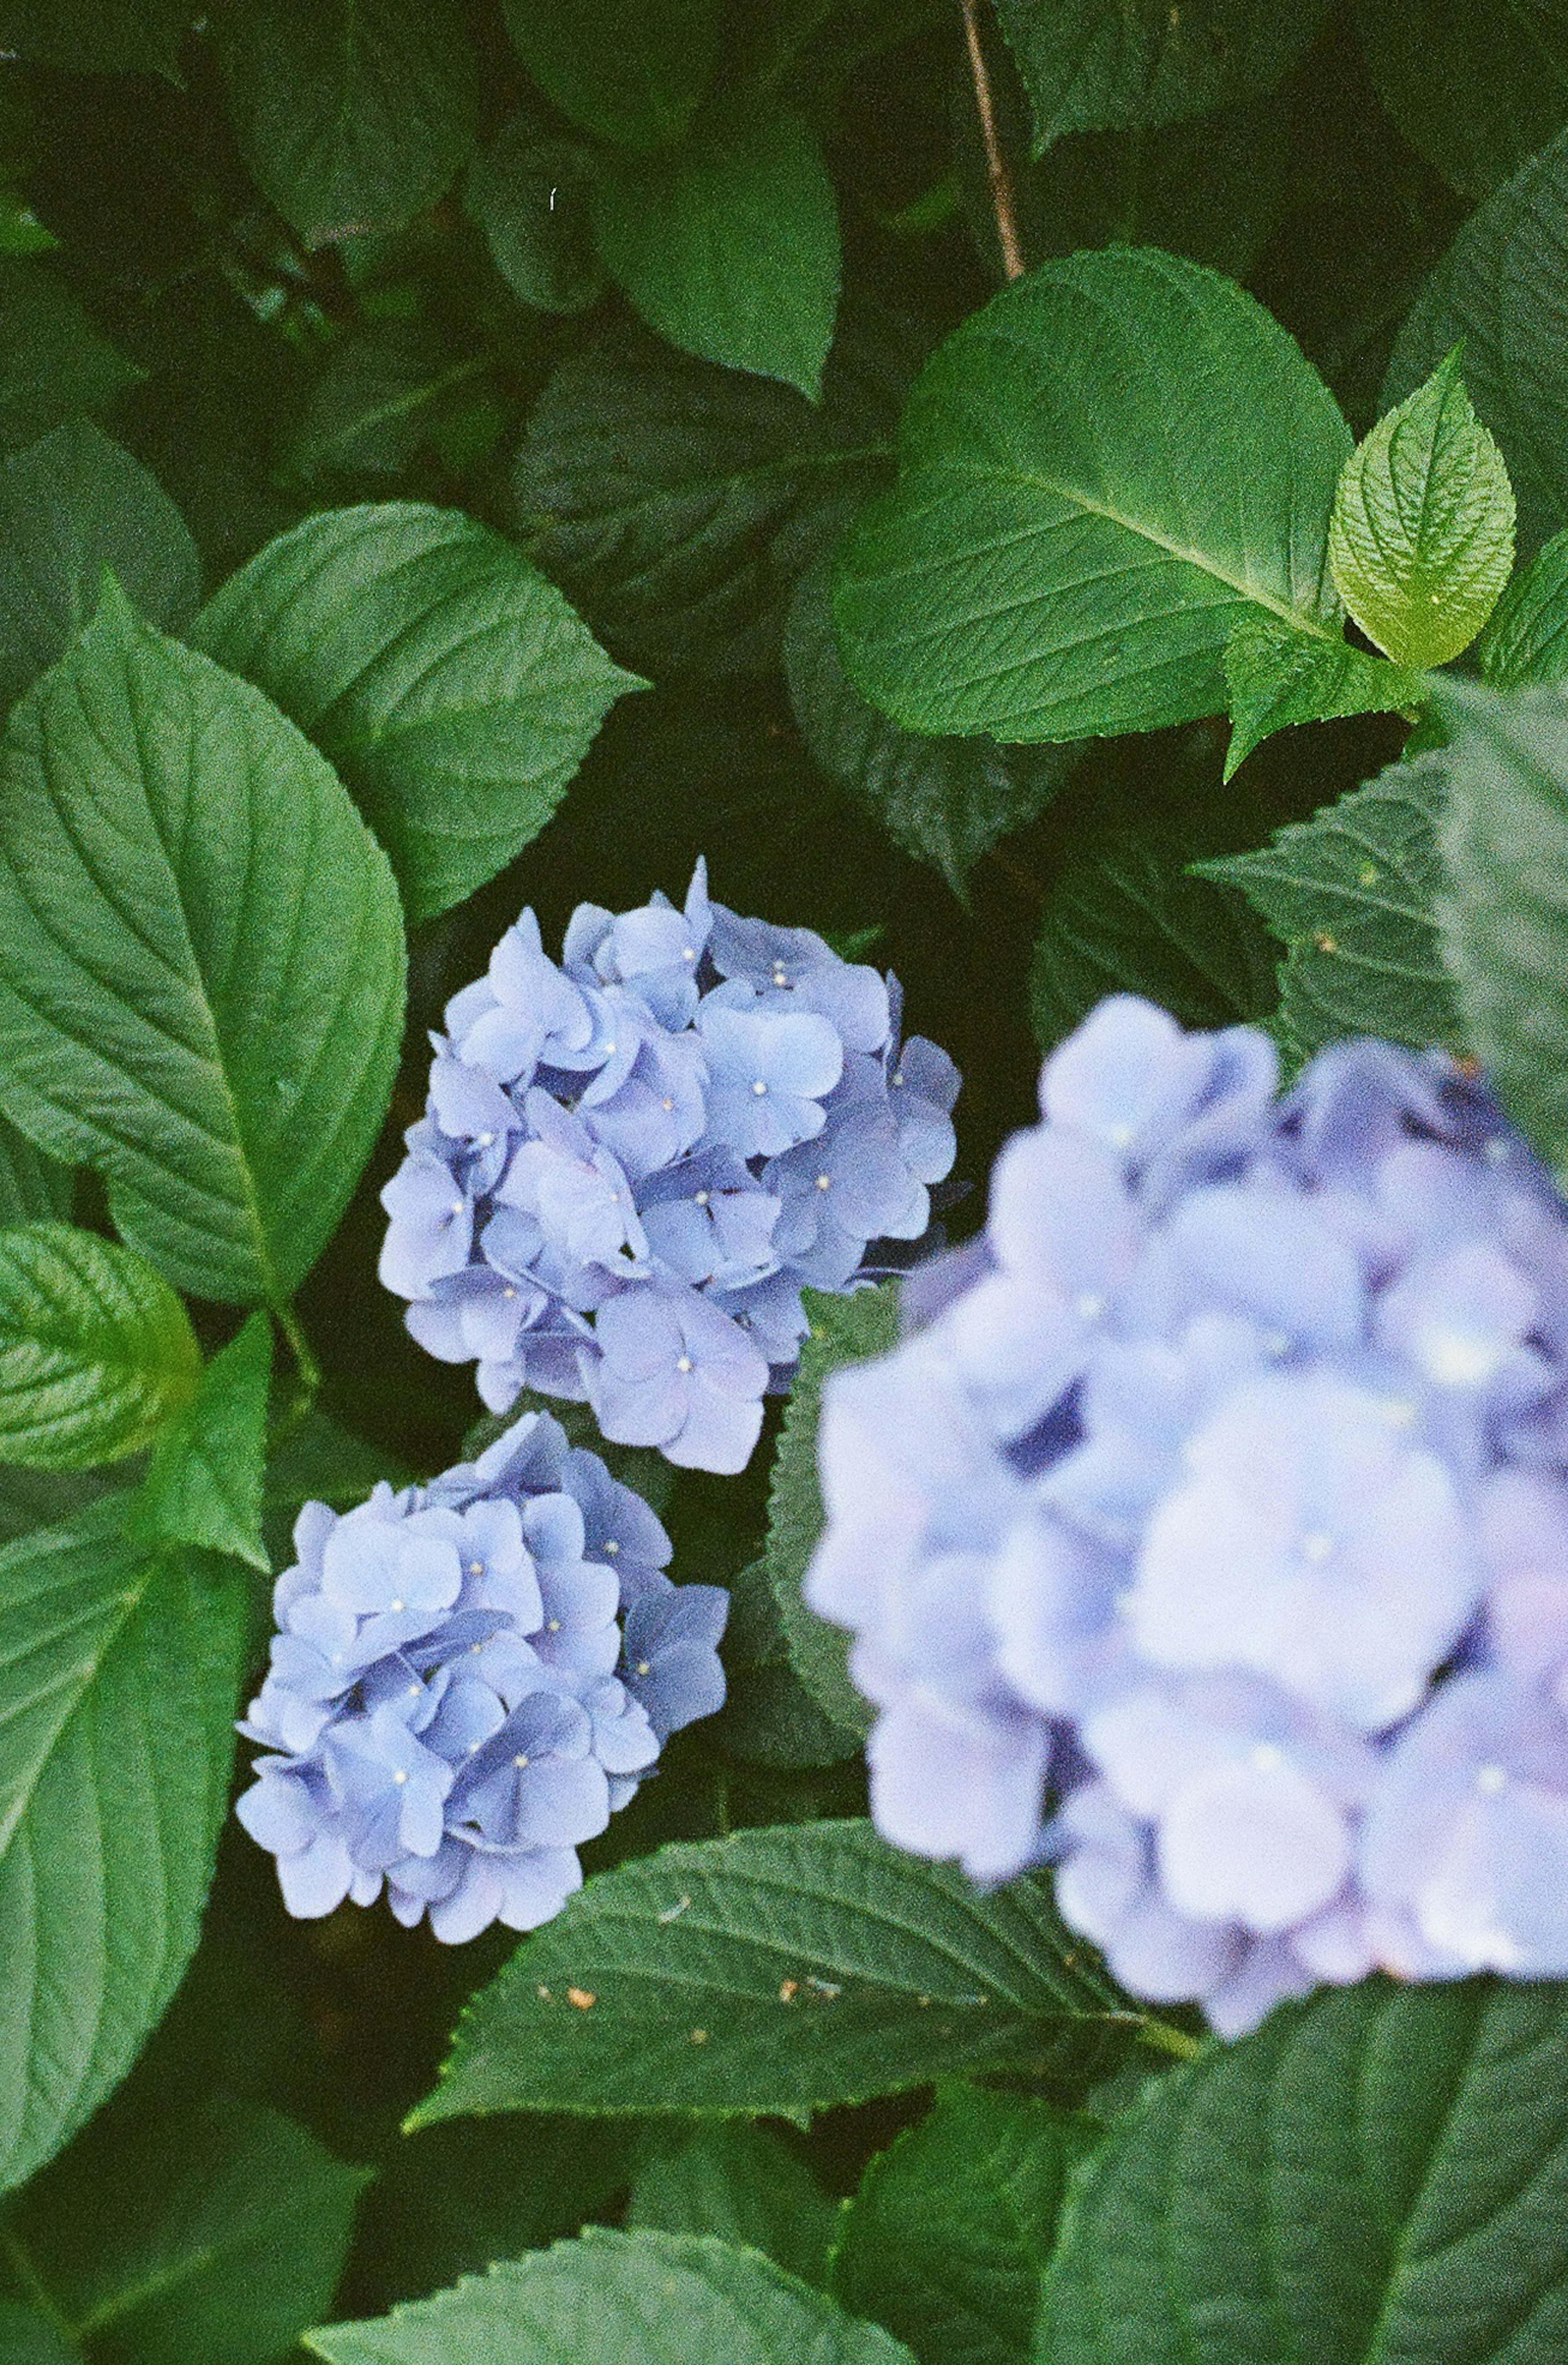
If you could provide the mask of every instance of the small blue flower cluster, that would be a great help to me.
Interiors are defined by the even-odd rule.
[[[544,1415],[523,1417],[473,1463],[457,1466],[423,1489],[381,1487],[346,1516],[311,1502],[295,1526],[297,1562],[277,1580],[270,1669],[240,1732],[269,1749],[236,1810],[249,1833],[274,1855],[289,1912],[309,1918],[386,1893],[398,1921],[411,1926],[426,1912],[439,1940],[465,1942],[497,1920],[521,1931],[550,1919],[582,1880],[576,1847],[600,1833],[654,1761],[666,1734],[722,1705],[725,1682],[717,1652],[728,1604],[722,1588],[670,1582],[670,1539],[645,1503]]]
[[[523,1387],[588,1402],[607,1439],[661,1449],[672,1462],[721,1473],[743,1469],[759,1435],[764,1388],[788,1378],[806,1328],[800,1287],[842,1290],[860,1270],[872,1239],[918,1239],[930,1221],[928,1187],[950,1171],[958,1072],[943,1052],[918,1037],[900,1048],[897,982],[841,958],[817,935],[741,918],[709,900],[700,862],[682,912],[660,896],[628,914],[578,906],[558,966],[545,956],[532,910],[505,934],[484,978],[454,997],[438,1037],[426,1117],[407,1133],[408,1157],[382,1195],[390,1220],[379,1269],[386,1286],[408,1300],[411,1334],[442,1361],[476,1361],[479,1394],[491,1411],[506,1411]]]
[[[1568,1973],[1568,1207],[1484,1089],[1449,1060],[1362,1040],[1325,1051],[1280,1101],[1271,1044],[1251,1029],[1187,1036],[1161,1011],[1129,997],[1106,1001],[1045,1065],[1041,1126],[1014,1138],[998,1162],[982,1239],[906,1283],[903,1346],[829,1382],[820,1446],[829,1523],[807,1580],[811,1604],[854,1632],[853,1674],[880,1712],[869,1745],[875,1817],[889,1838],[992,1881],[1054,1856],[1060,1909],[1137,1993],[1200,2001],[1223,2034],[1251,2027],[1278,1998],[1383,1967],[1402,1977]]]

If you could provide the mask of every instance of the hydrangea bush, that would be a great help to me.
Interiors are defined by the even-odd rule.
[[[1521,2365],[1568,2357],[1568,18],[1558,0],[0,0],[0,2365]]]

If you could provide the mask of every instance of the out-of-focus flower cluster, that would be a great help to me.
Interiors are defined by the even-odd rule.
[[[1190,1036],[1146,1003],[1106,1001],[1044,1067],[1041,1126],[1014,1138],[999,1159],[982,1240],[905,1283],[906,1343],[829,1381],[820,1449],[829,1523],[807,1581],[812,1605],[855,1632],[851,1668],[880,1712],[869,1745],[875,1816],[890,1839],[992,1880],[1054,1855],[1061,1912],[1143,1997],[1200,2000],[1222,2034],[1249,2028],[1281,1997],[1366,1975],[1568,1974],[1568,1208],[1484,1089],[1446,1059],[1358,1041],[1322,1053],[1279,1101],[1272,1046],[1255,1030]]]
[[[500,939],[485,977],[453,998],[437,1037],[427,1115],[407,1134],[408,1157],[382,1195],[390,1221],[379,1268],[386,1286],[408,1299],[409,1331],[440,1359],[476,1362],[479,1394],[491,1411],[505,1411],[523,1387],[588,1402],[606,1438],[659,1449],[674,1463],[725,1473],[743,1468],[759,1434],[765,1387],[788,1376],[806,1328],[800,1287],[846,1288],[875,1239],[914,1240],[927,1229],[930,1186],[951,1169],[957,1071],[942,1051],[917,1037],[900,1048],[897,982],[841,958],[817,935],[741,918],[709,899],[700,863],[680,912],[662,897],[622,915],[582,904],[567,927],[562,965],[547,958],[531,910]]]
[[[270,1670],[240,1731],[267,1749],[236,1810],[249,1833],[275,1855],[287,1910],[305,1918],[386,1894],[395,1916],[410,1926],[426,1914],[438,1939],[464,1942],[495,1921],[527,1930],[554,1915],[582,1879],[576,1852],[633,1792],[669,1732],[721,1706],[725,1686],[717,1651],[728,1602],[722,1589],[669,1580],[670,1540],[647,1505],[544,1415],[521,1418],[474,1463],[456,1466],[426,1488],[378,1486],[367,1502],[342,1517],[319,1502],[306,1505],[294,1530],[298,1561],[277,1580]]]

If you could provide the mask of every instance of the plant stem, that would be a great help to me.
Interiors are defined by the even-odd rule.
[[[978,0],[962,0],[967,45],[988,169],[988,177],[1005,277],[1011,282],[1025,274],[1025,263],[1018,234],[1011,175],[998,139],[990,78],[983,53],[978,18]]]
[[[322,1371],[293,1303],[286,1299],[274,1303],[271,1310],[290,1349],[297,1365],[297,1384],[290,1405],[279,1418],[274,1435],[274,1446],[286,1440],[298,1429],[310,1411],[322,1382]]]

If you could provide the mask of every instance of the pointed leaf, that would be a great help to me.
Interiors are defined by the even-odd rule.
[[[156,1270],[133,1251],[58,1221],[41,1220],[0,1231],[0,1459],[47,1471],[89,1467],[141,1451],[191,1401],[201,1379],[201,1354],[182,1302]]]
[[[1483,678],[1497,689],[1568,678],[1568,531],[1553,537],[1506,587],[1482,635],[1476,652]]]
[[[603,140],[646,151],[681,139],[711,80],[718,58],[720,24],[719,0],[503,0],[504,14],[513,43],[537,84],[572,121]]]
[[[151,1543],[162,1540],[231,1554],[270,1575],[272,1564],[263,1540],[262,1519],[272,1339],[270,1318],[257,1312],[208,1363],[194,1398],[166,1425],[155,1441],[150,1466],[130,1518],[129,1531]]]
[[[1244,617],[1232,633],[1224,656],[1232,731],[1223,775],[1226,783],[1255,747],[1278,730],[1307,722],[1408,709],[1423,699],[1425,687],[1415,668],[1395,666],[1345,641],[1327,641],[1303,634],[1273,617]]]
[[[1282,9],[1272,0],[1186,0],[1175,10],[1164,0],[1000,0],[997,8],[1030,99],[1036,133],[1036,155],[1065,133],[1164,125],[1235,105],[1275,85],[1312,38],[1322,12],[1322,0],[1301,0]]]
[[[820,2286],[826,2282],[829,2243],[838,2216],[838,2204],[819,2184],[803,2159],[778,2132],[739,2120],[701,2128],[672,2149],[658,2151],[645,2160],[633,2183],[624,2222],[629,2229],[648,2228],[677,2234],[715,2236],[738,2247],[758,2250],[801,2281]],[[855,2313],[876,2315],[876,2309],[861,2308]]]

